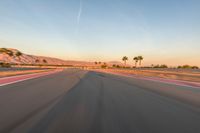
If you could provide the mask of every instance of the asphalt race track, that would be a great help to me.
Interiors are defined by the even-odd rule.
[[[59,72],[3,86],[0,86],[0,133],[84,133],[200,133],[200,88],[195,88],[170,84],[127,77],[77,69],[69,69]]]

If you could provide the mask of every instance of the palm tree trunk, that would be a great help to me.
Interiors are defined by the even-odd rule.
[[[139,60],[139,64],[141,68],[141,60]]]

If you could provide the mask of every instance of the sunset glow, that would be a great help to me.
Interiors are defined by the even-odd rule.
[[[145,57],[143,64],[145,65],[158,64],[165,64],[172,66],[187,64],[200,66],[200,1],[196,0],[166,0],[164,1],[158,0],[87,0],[5,0],[0,0],[0,47],[14,48],[19,49],[26,53],[31,54],[55,57],[67,60],[102,61],[121,61],[122,56],[129,56],[128,64],[134,64],[133,59],[134,56],[141,55]]]

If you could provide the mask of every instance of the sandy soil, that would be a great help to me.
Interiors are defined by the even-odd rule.
[[[0,78],[3,77],[14,76],[18,75],[29,74],[43,72],[49,71],[52,69],[43,69],[39,70],[38,69],[34,70],[18,70],[12,71],[14,70],[6,71],[0,71]]]

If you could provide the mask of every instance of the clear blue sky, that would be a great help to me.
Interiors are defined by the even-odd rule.
[[[164,63],[171,65],[185,64],[200,65],[200,0],[0,0],[0,47],[10,47],[19,49],[24,52],[32,54],[56,57],[69,60],[81,60],[92,61],[99,60],[103,61],[114,60],[120,60],[125,55],[129,57],[130,62],[132,62],[132,58],[137,55],[141,55],[145,56],[144,65]]]

